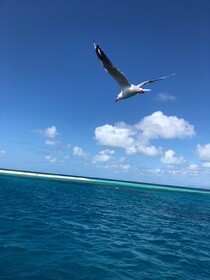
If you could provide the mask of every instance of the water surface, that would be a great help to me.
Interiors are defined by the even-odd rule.
[[[6,176],[0,175],[0,199],[1,203],[0,212],[0,271],[1,279],[142,279],[210,279],[209,269],[210,265],[210,198],[209,194],[174,191],[156,189],[152,186],[137,188],[126,183],[112,181],[94,182],[71,180],[55,180],[17,176]]]

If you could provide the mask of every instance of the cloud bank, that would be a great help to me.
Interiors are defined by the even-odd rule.
[[[150,115],[143,118],[137,123],[133,125],[129,125],[124,122],[120,122],[113,125],[108,124],[95,128],[95,138],[100,145],[111,147],[115,147],[124,149],[127,154],[137,154],[149,156],[155,156],[163,154],[163,149],[150,144],[151,141],[157,139],[173,139],[177,138],[181,139],[194,137],[195,133],[194,127],[190,123],[183,119],[175,116],[168,116],[164,115],[161,111],[157,111]],[[164,156],[163,162],[168,160],[169,155],[170,153],[170,160],[175,162],[174,156],[170,152]]]

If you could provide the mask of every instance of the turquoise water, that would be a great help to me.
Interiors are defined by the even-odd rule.
[[[0,270],[0,279],[127,279],[190,279],[203,280],[210,279],[210,197],[208,192],[188,190],[183,192],[176,188],[168,192],[168,187],[147,185],[138,186],[127,183],[103,180],[83,181],[54,180],[16,176],[6,176],[0,175]]]

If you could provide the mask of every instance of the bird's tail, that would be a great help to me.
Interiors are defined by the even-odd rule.
[[[153,89],[143,89],[145,93],[146,92],[151,91]]]

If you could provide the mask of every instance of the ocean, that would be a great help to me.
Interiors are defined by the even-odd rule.
[[[163,279],[205,280],[210,279],[210,192],[199,190],[184,189],[124,182],[95,179],[91,180],[56,178],[19,175],[0,174],[0,279],[23,280],[27,279],[48,280],[55,279],[61,280],[88,279],[92,280],[109,279],[119,280],[140,279]]]

